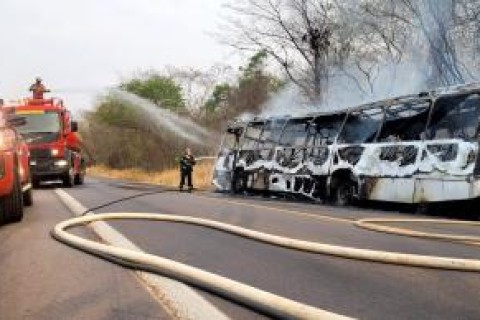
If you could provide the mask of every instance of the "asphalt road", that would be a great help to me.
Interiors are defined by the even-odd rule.
[[[480,278],[477,273],[433,270],[364,262],[300,252],[259,243],[209,229],[178,224],[130,221],[110,223],[113,227],[145,251],[204,269],[289,298],[334,312],[361,319],[480,319],[480,307],[479,302]],[[27,211],[25,222],[0,228],[0,319],[164,319],[166,315],[159,305],[128,270],[66,247],[50,238],[48,232],[56,222],[72,216],[58,200],[49,186],[35,191],[35,206]],[[197,216],[221,221],[257,230],[300,239],[364,248],[422,254],[472,258],[478,258],[479,248],[449,243],[407,238],[361,230],[352,226],[349,220],[365,217],[413,217],[406,213],[359,208],[339,208],[299,202],[256,198],[231,197],[207,193],[180,193],[172,192],[146,196],[113,205],[95,212],[146,212]],[[125,184],[109,180],[88,179],[84,186],[65,190],[86,207],[94,207],[113,200],[151,190],[147,187]],[[254,311],[201,290],[195,289],[219,309],[234,319],[247,319],[266,318]],[[418,227],[436,231],[480,235],[479,229],[467,227]],[[87,237],[94,237],[87,229],[75,231]],[[318,215],[327,215],[338,219],[324,220]]]
[[[45,320],[62,319],[170,319],[153,297],[149,294],[135,278],[132,271],[119,268],[112,264],[69,248],[53,240],[50,236],[50,230],[57,223],[73,215],[62,205],[51,189],[34,190],[34,206],[26,210],[24,220],[20,223],[0,227],[0,319],[8,320],[25,319]],[[94,235],[86,229],[75,232],[87,238],[96,239]]]

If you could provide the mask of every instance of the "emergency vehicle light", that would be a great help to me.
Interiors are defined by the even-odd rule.
[[[38,114],[45,114],[45,111],[43,110],[23,110],[19,111],[16,111],[16,114],[21,115]]]

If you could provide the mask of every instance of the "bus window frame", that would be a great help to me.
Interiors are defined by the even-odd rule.
[[[427,108],[426,106],[427,117],[422,130],[423,136],[419,139],[407,139],[409,140],[402,139],[398,140],[402,142],[425,141],[427,133],[428,125],[431,115],[433,103],[432,104],[432,99],[428,98],[425,99],[418,99],[403,101],[394,101],[387,106],[383,106],[384,112],[384,116],[381,127],[377,133],[375,140],[371,143],[389,143],[386,141],[379,141],[380,138],[389,120],[387,114],[392,109],[398,106],[403,106],[407,111],[410,107],[412,109],[419,105],[428,104]],[[395,117],[392,117],[392,119],[410,119],[416,116],[421,114],[421,112],[417,113],[418,114],[403,117],[399,116]],[[412,106],[407,106],[407,104],[412,104]],[[401,134],[401,132],[398,133]]]
[[[239,147],[239,151],[251,151],[258,150],[257,146],[261,137],[262,136],[266,121],[250,121],[245,124],[242,136],[240,140]],[[257,124],[261,125],[260,134],[259,132],[258,138],[248,137],[247,138],[247,134],[249,127],[254,126],[252,125]],[[247,139],[253,141],[253,146],[250,148],[246,149],[245,147],[245,143]]]
[[[306,147],[307,137],[306,133],[308,128],[305,128],[305,135],[303,145],[295,144],[290,145],[284,144],[282,143],[282,139],[283,139],[286,132],[287,126],[292,122],[304,122],[306,127],[313,119],[317,118],[312,116],[306,116],[308,117],[294,118],[289,118],[286,122],[283,128],[282,133],[279,138],[278,142],[278,146],[280,147],[289,148],[296,148],[296,147],[300,148],[304,148]]]
[[[431,100],[431,104],[429,117],[427,123],[425,130],[425,138],[422,140],[431,141],[443,140],[460,139],[466,141],[478,141],[480,132],[480,118],[477,124],[475,136],[476,137],[472,139],[458,138],[451,137],[447,138],[434,138],[431,131],[431,127],[434,114],[437,108],[437,101],[441,99],[456,98],[454,97],[465,96],[467,97],[475,94],[479,96],[480,101],[480,91],[472,91],[461,93],[455,93],[446,95],[438,96]]]
[[[357,108],[350,110],[347,112],[342,126],[337,135],[335,142],[336,145],[340,144],[341,145],[359,145],[369,143],[376,143],[377,141],[378,135],[380,130],[381,130],[384,120],[384,113],[383,108],[385,107],[376,105],[371,107],[363,108]],[[352,114],[357,113],[365,114],[365,111],[372,110],[374,109],[379,109],[381,110],[382,118],[379,122],[377,130],[375,133],[375,137],[371,141],[365,142],[367,141],[359,142],[343,142],[339,143],[338,141],[344,132],[346,126],[348,121],[352,115]]]

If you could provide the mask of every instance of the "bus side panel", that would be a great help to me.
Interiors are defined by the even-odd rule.
[[[415,183],[413,178],[369,178],[366,184],[369,186],[367,192],[367,199],[371,200],[396,202],[403,203],[412,203],[413,199],[413,195],[415,190]]]
[[[473,184],[465,179],[461,180],[434,179],[422,178],[417,178],[415,182],[415,188],[414,203],[433,202],[445,201],[464,200],[472,198],[473,194]]]

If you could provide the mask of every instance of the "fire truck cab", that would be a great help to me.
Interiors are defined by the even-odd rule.
[[[20,103],[10,107],[12,112],[16,115],[26,119],[26,125],[19,127],[19,131],[25,139],[30,151],[30,167],[32,174],[32,180],[33,186],[37,187],[42,181],[61,180],[65,187],[70,187],[76,184],[83,184],[86,170],[86,162],[82,156],[81,151],[80,141],[76,133],[78,130],[78,124],[71,120],[70,112],[66,109],[61,99],[51,98],[53,99],[25,99]]]

